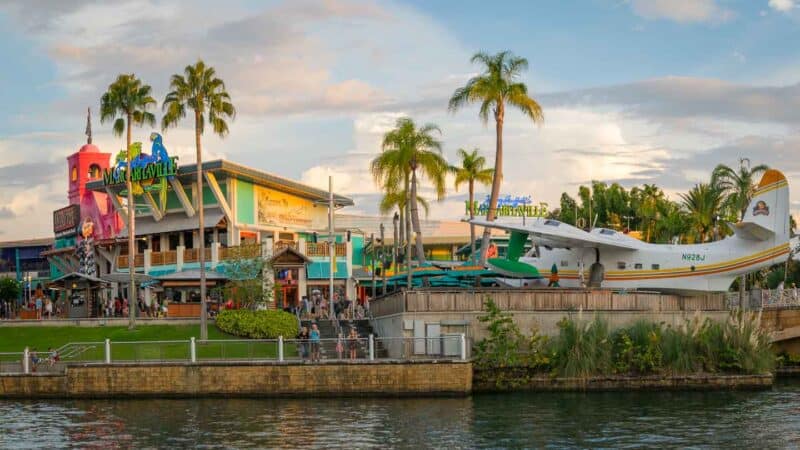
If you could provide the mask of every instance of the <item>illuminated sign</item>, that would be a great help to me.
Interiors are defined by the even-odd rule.
[[[80,207],[77,205],[71,205],[53,212],[53,228],[56,238],[72,236],[77,234],[80,223]]]
[[[548,214],[547,203],[541,202],[535,205],[532,200],[531,196],[515,196],[507,195],[498,198],[496,216],[501,217],[525,216],[528,217],[544,217]],[[473,201],[473,209],[475,215],[485,215],[488,213],[490,196],[488,194],[483,202]],[[465,213],[469,215],[470,209],[469,201],[465,201]]]
[[[177,157],[170,157],[163,145],[161,135],[157,133],[152,133],[150,138],[153,143],[151,154],[141,153],[142,144],[138,142],[132,143],[130,148],[131,164],[131,183],[140,183],[161,178],[170,178],[176,175],[178,170]],[[104,171],[103,179],[105,186],[126,183],[127,161],[127,152],[121,151],[116,158],[116,165]],[[133,189],[136,194],[137,189]]]

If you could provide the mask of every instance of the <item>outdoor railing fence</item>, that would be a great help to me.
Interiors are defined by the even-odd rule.
[[[336,361],[353,360],[357,361],[396,360],[420,360],[453,359],[467,360],[467,342],[464,334],[452,334],[435,337],[415,337],[378,338],[371,335],[354,339],[344,338],[323,339],[316,341],[294,339],[243,339],[198,341],[194,337],[188,340],[132,341],[74,342],[66,344],[54,351],[35,351],[27,348],[22,352],[0,353],[0,373],[63,372],[68,364],[154,363],[228,361],[278,362],[293,361]],[[57,360],[51,357],[57,353]]]

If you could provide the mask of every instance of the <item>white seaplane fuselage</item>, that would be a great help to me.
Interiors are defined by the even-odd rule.
[[[671,291],[726,291],[738,276],[756,271],[786,261],[790,252],[789,207],[789,192],[787,179],[778,170],[768,170],[763,176],[742,221],[732,226],[734,234],[718,241],[691,245],[653,244],[644,242],[610,229],[598,228],[588,232],[555,220],[542,218],[528,219],[527,223],[489,222],[482,219],[472,220],[476,225],[504,229],[518,235],[517,244],[524,241],[523,235],[529,236],[535,245],[527,254],[519,257],[518,262],[535,267],[546,280],[554,265],[558,268],[559,285],[566,287],[580,287],[590,285],[592,268],[595,264],[595,282],[600,278],[600,287],[617,289]],[[510,285],[529,285],[534,282],[506,272],[503,281]],[[493,268],[491,259],[488,267]]]

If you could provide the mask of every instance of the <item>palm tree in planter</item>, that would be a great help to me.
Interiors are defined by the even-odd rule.
[[[484,185],[488,185],[492,183],[494,170],[491,168],[486,168],[486,158],[479,154],[479,150],[477,148],[469,152],[463,149],[458,149],[457,153],[460,160],[460,166],[451,166],[450,170],[455,174],[455,188],[457,191],[461,184],[467,183],[468,187],[468,204],[470,221],[474,218],[475,207],[474,202],[474,190],[476,182]],[[470,223],[470,239],[471,251],[470,256],[475,264],[475,229],[474,224]]]
[[[186,66],[183,74],[173,74],[170,81],[171,91],[167,94],[162,107],[165,113],[162,122],[162,129],[166,131],[170,127],[176,126],[180,120],[186,117],[187,110],[193,112],[196,149],[197,173],[199,248],[201,315],[201,340],[206,340],[208,335],[207,326],[205,256],[205,238],[203,202],[202,146],[201,137],[208,122],[214,134],[224,138],[229,132],[228,120],[235,119],[236,111],[223,81],[217,77],[214,68],[206,65],[201,59],[194,64]]]
[[[476,53],[471,59],[471,63],[479,63],[482,67],[482,73],[470,79],[463,87],[456,89],[449,100],[448,109],[454,112],[469,104],[480,103],[479,115],[483,122],[488,123],[490,111],[495,119],[496,137],[496,147],[494,173],[487,220],[492,221],[496,218],[496,211],[503,175],[503,128],[505,119],[506,105],[515,107],[536,124],[543,123],[544,117],[540,105],[528,95],[527,86],[518,80],[522,72],[528,68],[528,59],[514,56],[509,50],[492,55],[482,52]],[[485,264],[488,245],[481,245],[481,264]],[[485,228],[482,242],[489,242],[491,229]]]
[[[151,95],[151,87],[145,84],[133,74],[120,74],[114,82],[110,84],[106,93],[102,95],[100,109],[101,123],[113,120],[113,131],[116,137],[126,133],[126,172],[128,247],[129,285],[128,295],[129,313],[129,328],[134,329],[137,310],[138,297],[135,284],[135,208],[131,176],[131,165],[132,125],[146,125],[155,126],[155,116],[147,110],[158,103]]]

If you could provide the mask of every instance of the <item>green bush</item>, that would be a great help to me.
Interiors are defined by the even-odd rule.
[[[647,374],[657,372],[663,365],[662,340],[662,328],[660,324],[643,321],[638,321],[630,327],[617,330],[613,336],[614,360],[614,372],[619,373],[632,373]]]
[[[553,353],[554,367],[558,375],[569,377],[587,377],[593,375],[611,373],[613,368],[613,350],[607,322],[595,316],[591,321],[582,321],[582,314],[578,314],[578,319],[565,318],[558,322],[559,334],[554,341]]]
[[[244,310],[224,310],[216,317],[216,325],[222,332],[238,336],[256,339],[275,339],[281,336],[285,338],[294,338],[298,333],[298,322],[295,316],[287,312],[275,310],[260,311]]]
[[[534,329],[529,336],[523,335],[513,321],[513,314],[501,311],[491,298],[487,298],[485,304],[487,314],[478,318],[482,322],[488,324],[489,337],[478,342],[475,346],[473,352],[475,364],[480,368],[523,367],[541,369],[545,368],[549,362],[547,352],[548,338],[541,335]]]

